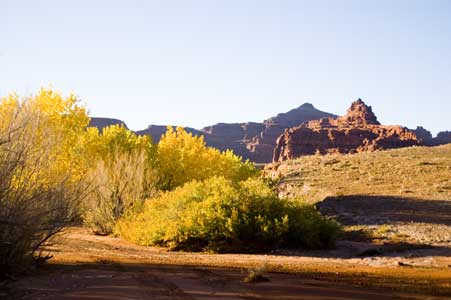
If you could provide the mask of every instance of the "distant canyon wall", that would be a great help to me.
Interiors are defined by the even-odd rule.
[[[220,123],[200,129],[185,127],[186,131],[196,136],[204,136],[207,145],[222,150],[231,149],[238,155],[257,163],[266,163],[291,159],[304,155],[334,153],[350,153],[402,147],[416,145],[425,145],[432,146],[451,143],[451,131],[440,132],[435,138],[429,131],[420,126],[413,130],[398,126],[388,126],[380,125],[372,109],[359,99],[352,104],[346,115],[341,117],[316,109],[311,103],[306,103],[288,112],[279,114],[262,122],[232,123]],[[149,135],[154,142],[158,142],[167,129],[167,125],[150,125],[145,130],[135,131],[140,135]],[[126,123],[117,119],[92,117],[89,126],[96,127],[102,130],[109,125],[121,125],[127,127]]]
[[[299,107],[288,112],[280,114],[260,123],[256,122],[240,123],[219,123],[199,130],[188,127],[184,129],[196,136],[203,135],[207,145],[222,150],[232,149],[238,155],[257,163],[268,163],[272,161],[277,138],[288,128],[299,125],[307,121],[313,120],[326,117],[334,117],[335,115],[318,110],[311,103],[305,103]],[[150,135],[155,142],[158,142],[166,130],[166,126],[150,125],[147,129],[136,132],[142,135]]]

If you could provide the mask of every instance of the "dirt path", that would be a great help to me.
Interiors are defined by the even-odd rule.
[[[446,299],[451,288],[451,270],[448,250],[438,249],[422,250],[423,254],[403,258],[398,256],[373,258],[342,257],[351,255],[348,248],[341,246],[337,250],[325,252],[313,252],[302,254],[280,255],[220,255],[168,252],[163,249],[137,246],[116,238],[92,236],[80,228],[72,228],[59,237],[59,243],[52,248],[54,257],[47,266],[37,273],[10,284],[8,293],[0,293],[0,299],[41,300],[64,300],[68,299],[95,300],[108,299],[112,300],[125,299],[131,300],[152,299],[296,299],[332,300],[345,299]],[[249,268],[260,267],[264,265],[272,272],[264,273],[270,281],[254,284],[244,283],[243,279],[247,274]],[[402,259],[405,263],[404,268],[395,263]],[[419,290],[421,294],[411,294],[413,290]]]

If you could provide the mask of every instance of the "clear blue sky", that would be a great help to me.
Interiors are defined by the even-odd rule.
[[[179,124],[198,128],[218,122],[260,121],[279,112],[286,111],[308,101],[320,109],[338,114],[344,113],[351,101],[360,97],[372,106],[380,121],[386,124],[400,124],[410,127],[422,125],[434,132],[451,129],[451,1],[430,0],[282,1],[242,0],[206,1],[60,0],[0,0],[0,96],[14,91],[24,95],[36,92],[39,87],[51,85],[64,93],[74,92],[86,103],[92,115],[118,118],[126,121],[131,129],[141,129],[150,124]]]

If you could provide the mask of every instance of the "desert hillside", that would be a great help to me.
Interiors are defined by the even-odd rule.
[[[363,194],[368,195],[382,195],[399,196],[443,200],[451,200],[451,144],[435,147],[412,147],[386,151],[368,152],[347,155],[335,154],[322,156],[316,155],[303,157],[282,163],[271,164],[266,167],[265,173],[273,178],[279,178],[283,194],[297,195],[314,202],[319,201],[328,196],[342,196]]]
[[[346,155],[307,156],[282,163],[275,163],[267,166],[265,172],[268,176],[279,180],[280,193],[286,196],[295,196],[316,204],[322,212],[340,221],[351,238],[371,240],[379,244],[397,242],[408,243],[409,245],[438,246],[448,249],[451,244],[451,144],[435,147],[415,147],[384,151]]]

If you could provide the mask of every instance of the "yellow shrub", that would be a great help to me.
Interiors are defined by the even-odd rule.
[[[85,108],[78,105],[75,95],[64,97],[59,93],[49,89],[42,89],[35,95],[21,100],[17,95],[10,95],[1,100],[0,107],[0,131],[10,131],[14,132],[18,130],[17,126],[21,124],[20,132],[30,143],[34,150],[31,154],[39,156],[41,152],[48,153],[48,158],[52,163],[47,167],[38,170],[33,174],[50,183],[63,177],[70,181],[75,183],[83,178],[87,170],[84,165],[80,163],[81,157],[82,138],[89,120]],[[67,178],[69,169],[71,175]]]
[[[100,160],[96,167],[92,168],[87,176],[87,180],[90,192],[83,202],[83,220],[85,225],[97,234],[105,235],[111,233],[116,221],[124,214],[130,211],[139,211],[145,199],[153,196],[157,193],[156,186],[156,175],[152,168],[146,163],[146,152],[139,150],[132,153],[117,153],[113,158],[106,160]]]
[[[238,184],[221,177],[213,177],[203,181],[193,181],[170,192],[162,193],[159,197],[146,201],[143,212],[130,214],[116,224],[116,233],[132,242],[144,245],[155,245],[166,246],[172,249],[180,249],[196,251],[205,250],[220,252],[259,252],[283,246],[318,248],[331,246],[338,231],[338,226],[333,222],[321,216],[313,207],[299,204],[278,198],[276,193],[263,181],[259,179],[249,179]]]
[[[140,136],[120,125],[114,125],[104,128],[101,134],[97,128],[88,128],[85,137],[84,157],[89,169],[85,182],[89,192],[83,204],[83,218],[84,224],[97,234],[110,234],[117,219],[130,209],[140,208],[144,199],[152,196],[156,192],[157,174],[153,167],[155,148],[152,144],[150,138],[146,136]]]
[[[87,129],[87,134],[83,137],[85,138],[84,142],[87,149],[87,155],[90,156],[91,160],[102,159],[112,159],[115,155],[125,153],[131,153],[143,150],[149,153],[154,149],[149,136],[138,136],[134,132],[129,130],[122,125],[112,125],[105,128],[100,132],[96,127],[91,127]]]
[[[158,145],[157,163],[160,174],[160,185],[163,190],[170,190],[182,185],[193,180],[203,180],[215,176],[222,176],[236,182],[246,179],[257,174],[257,171],[250,162],[243,162],[241,158],[235,155],[230,151],[221,152],[215,148],[207,147],[203,137],[198,137],[186,132],[183,128],[179,127],[175,130],[171,127],[168,127],[166,134],[163,136]]]
[[[34,255],[39,253],[39,249],[53,235],[71,222],[76,215],[79,202],[84,195],[84,190],[80,182],[88,170],[80,163],[82,143],[80,142],[89,121],[85,109],[77,105],[75,96],[64,97],[51,90],[42,89],[37,95],[21,99],[16,95],[11,95],[0,100],[0,242],[3,246],[0,252],[0,268],[5,267],[16,271],[18,265],[25,265],[31,262]]]

